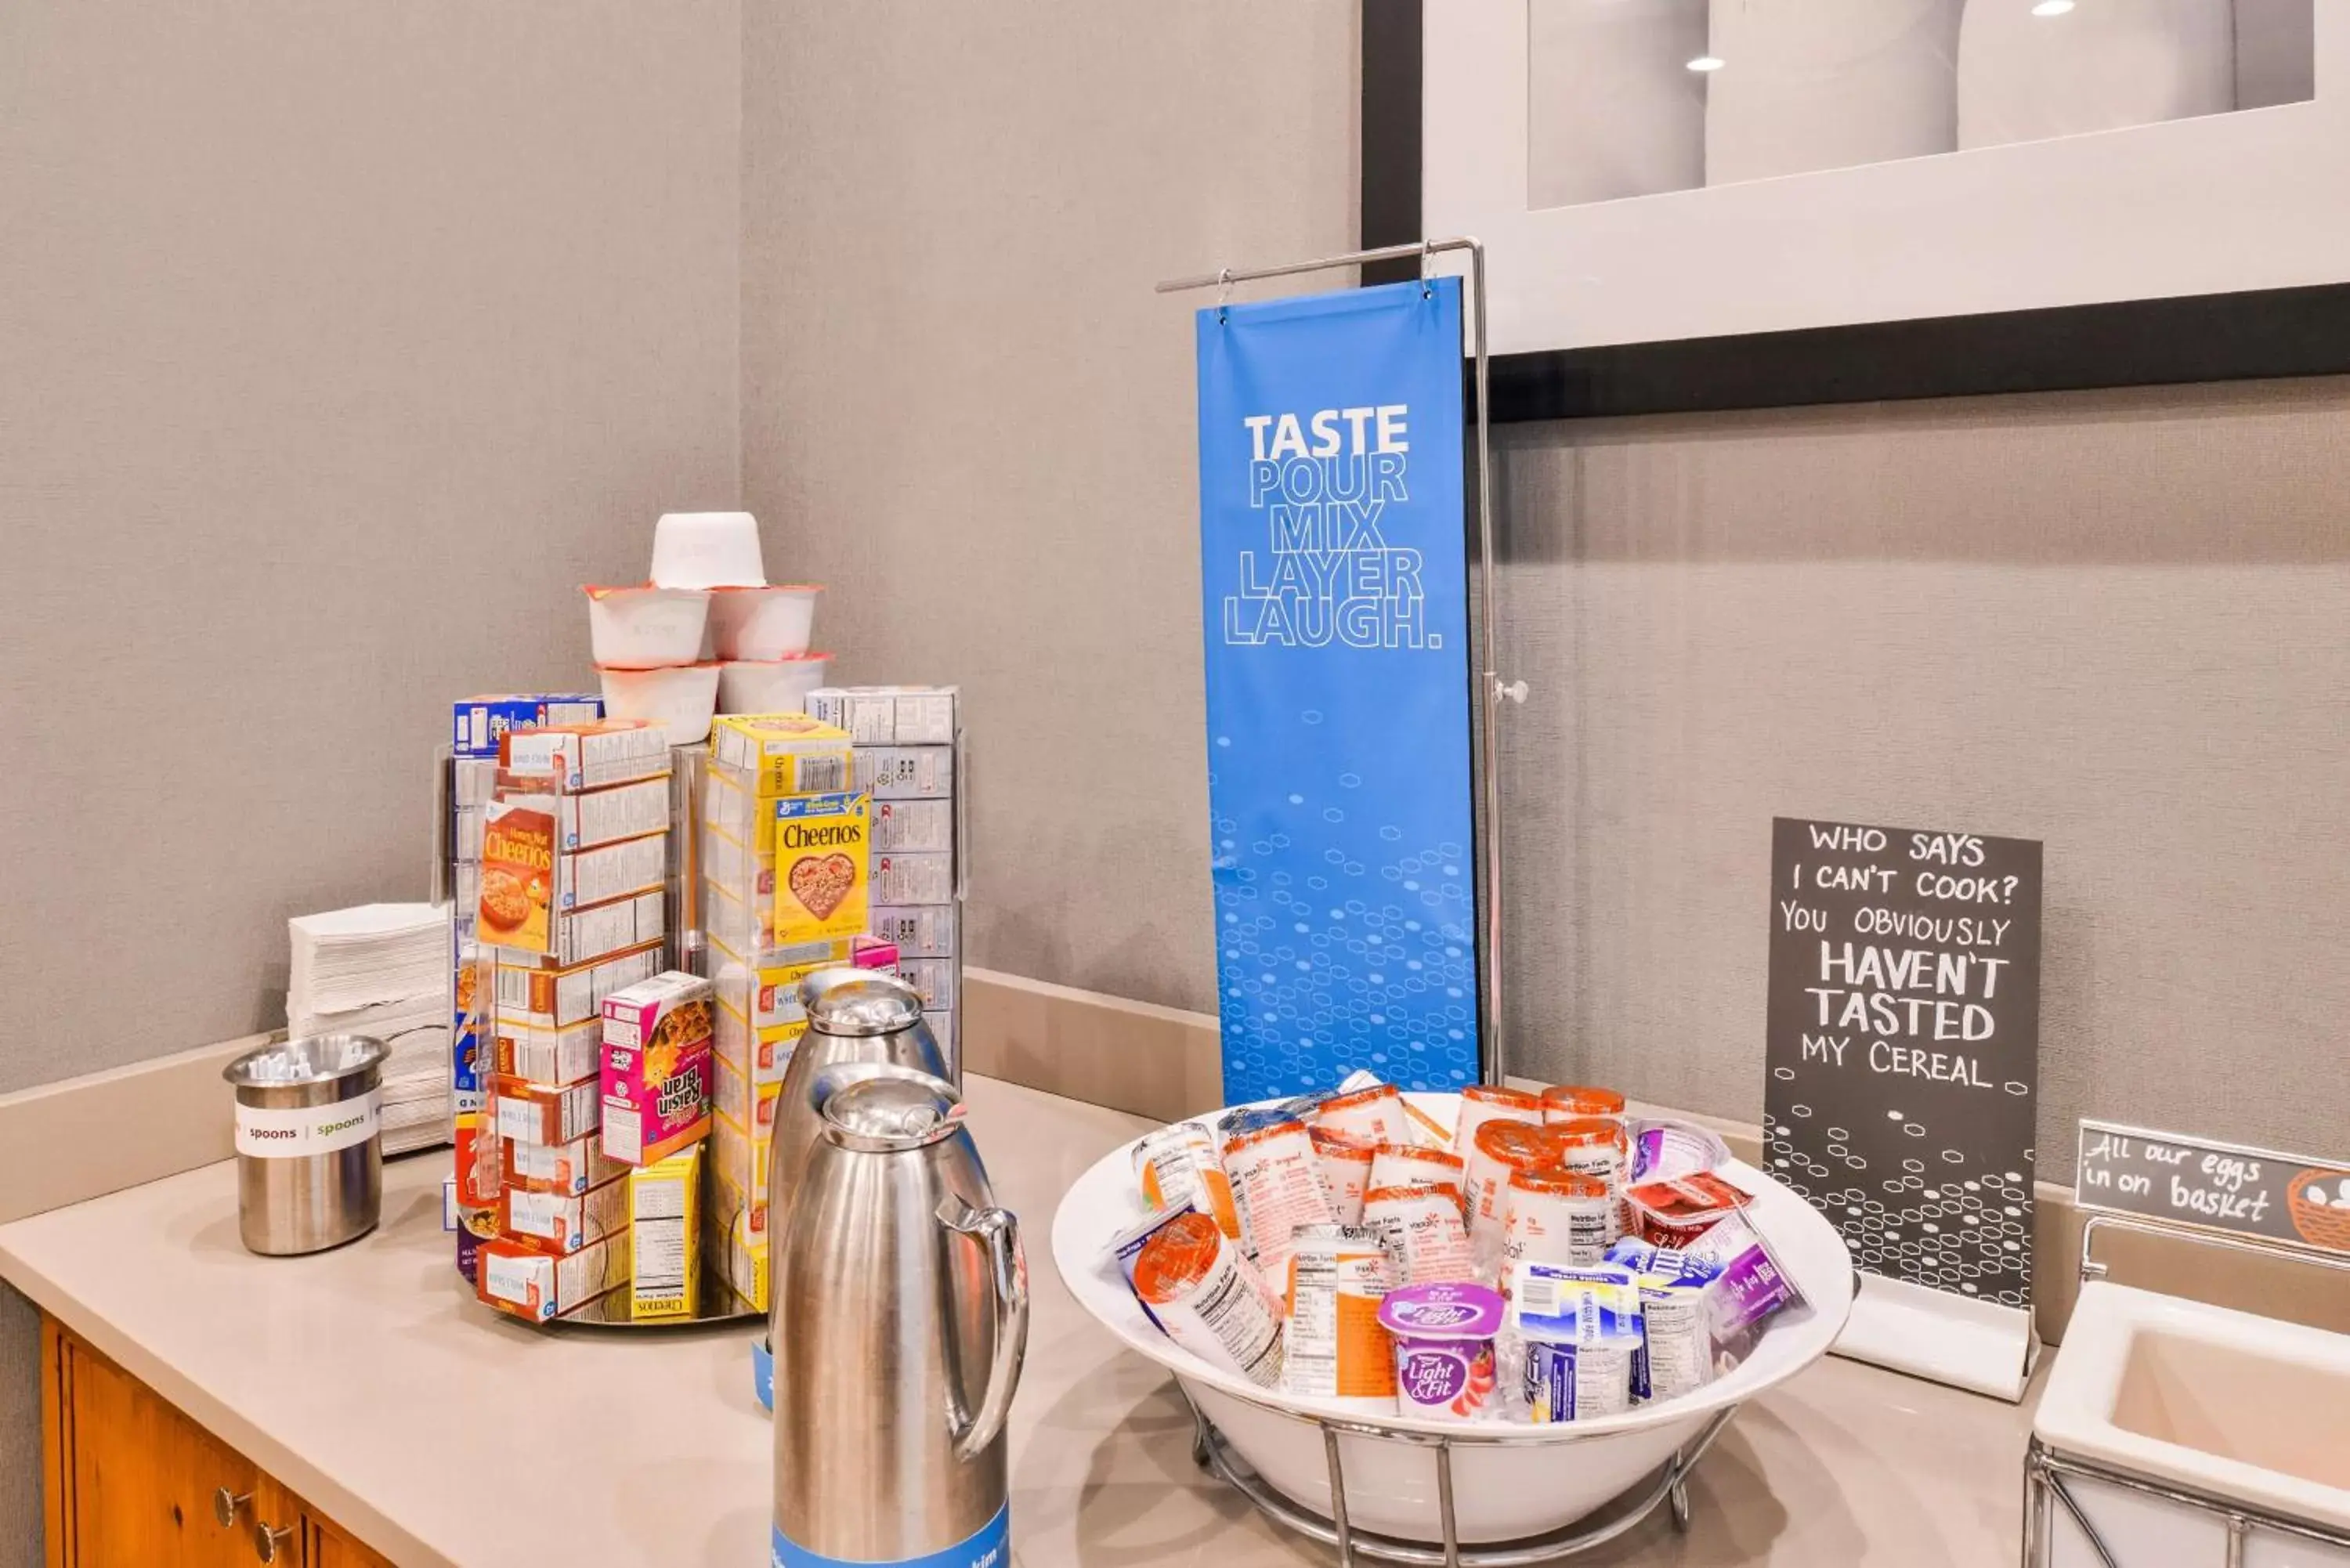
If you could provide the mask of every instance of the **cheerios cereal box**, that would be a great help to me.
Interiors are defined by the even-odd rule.
[[[631,1251],[630,1277],[631,1315],[635,1321],[690,1320],[695,1314],[700,1272],[700,1196],[703,1146],[696,1144],[656,1164],[633,1170],[629,1177]]]
[[[847,731],[820,722],[802,711],[757,714],[720,715],[713,722],[710,742],[711,759],[722,768],[736,771],[758,798],[846,789],[850,783],[851,739]]]
[[[870,831],[870,799],[865,794],[825,793],[785,796],[775,802],[776,865],[772,946],[853,935],[865,931],[868,907],[867,881]]]

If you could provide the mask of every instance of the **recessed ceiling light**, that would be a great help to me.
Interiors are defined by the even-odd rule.
[[[2039,0],[2032,8],[2032,15],[2041,17],[2053,17],[2066,15],[2074,9],[2076,0]]]
[[[1687,62],[1687,68],[1692,72],[1710,73],[1723,68],[1727,61],[1720,57],[1709,55],[1698,57]],[[2065,0],[2069,9],[2070,0]]]

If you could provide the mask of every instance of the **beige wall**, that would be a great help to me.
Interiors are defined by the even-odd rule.
[[[1640,1098],[1759,1121],[1770,818],[1776,814],[1972,830],[2046,842],[2039,1177],[2070,1181],[2074,1121],[2092,1114],[2306,1150],[2340,1150],[2350,1113],[2339,1022],[2350,1010],[2350,380],[2319,380],[1609,421],[1508,430],[1497,456],[1504,543],[1504,669],[1534,687],[1507,733],[1513,1060],[1518,1071],[1612,1080]]]
[[[641,576],[649,522],[662,509],[737,499],[740,18],[736,1],[197,5],[32,0],[0,9],[0,970],[10,984],[0,1092],[236,1035],[279,1021],[287,914],[425,890],[429,760],[452,697],[485,688],[590,680],[577,583]],[[37,1557],[26,1318],[0,1303],[0,1564]]]
[[[279,1021],[287,914],[423,891],[430,844],[429,763],[452,698],[480,690],[591,680],[577,584],[642,576],[650,521],[666,507],[732,504],[737,493],[739,14],[733,0],[681,5],[156,5],[123,8],[39,0],[0,15],[0,517],[10,601],[0,621],[0,702],[12,762],[0,797],[0,863],[30,896],[0,903],[0,961],[16,997],[0,1092],[239,1034]],[[84,988],[99,962],[120,975],[99,1006]]]
[[[1190,311],[1201,301],[1153,296],[1155,279],[1230,264],[1308,256],[1353,244],[1357,43],[1354,5],[1077,0],[971,9],[913,0],[849,6],[808,2],[749,7],[745,53],[744,491],[797,572],[831,584],[819,625],[852,679],[960,680],[974,737],[972,962],[1158,1002],[1197,1007],[1211,1002]]]

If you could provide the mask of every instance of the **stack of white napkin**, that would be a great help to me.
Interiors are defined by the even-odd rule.
[[[376,904],[290,919],[291,961],[287,1009],[289,1036],[352,1032],[385,1041],[390,1050],[382,1073],[383,1151],[391,1155],[447,1142],[450,1108],[450,914],[447,907],[429,904]]]

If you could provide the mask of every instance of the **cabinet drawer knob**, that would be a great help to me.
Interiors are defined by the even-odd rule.
[[[213,1493],[213,1511],[216,1521],[223,1528],[233,1527],[239,1511],[253,1499],[253,1493],[234,1493],[229,1486],[221,1486]]]
[[[296,1533],[292,1527],[273,1529],[265,1522],[256,1520],[254,1530],[254,1544],[257,1560],[264,1564],[274,1564],[281,1562],[281,1543],[290,1540]]]

